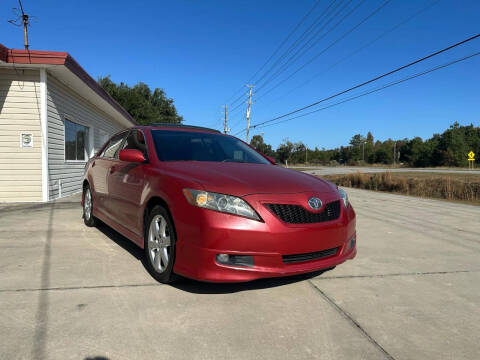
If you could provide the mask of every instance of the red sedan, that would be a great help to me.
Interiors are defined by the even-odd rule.
[[[195,279],[214,282],[242,282],[260,278],[285,276],[316,271],[333,267],[356,256],[355,213],[345,192],[328,182],[310,175],[276,166],[273,160],[261,154],[239,139],[205,128],[177,125],[159,125],[133,128],[114,135],[86,165],[82,200],[84,221],[87,226],[94,226],[99,219],[134,242],[144,250],[148,269],[154,278],[163,283],[171,282],[176,274]]]

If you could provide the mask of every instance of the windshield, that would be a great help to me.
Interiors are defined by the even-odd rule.
[[[235,138],[218,134],[198,132],[175,131],[165,130],[152,130],[152,136],[154,141],[157,154],[161,161],[195,161],[228,162],[252,163],[263,164],[269,164],[271,163],[258,153],[242,142]]]

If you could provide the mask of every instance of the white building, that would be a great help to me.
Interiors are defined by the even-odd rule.
[[[136,124],[132,117],[97,84],[68,53],[61,52],[16,50],[8,49],[0,44],[0,202],[38,202],[51,200],[81,191],[82,179],[85,163],[103,144],[113,133]]]

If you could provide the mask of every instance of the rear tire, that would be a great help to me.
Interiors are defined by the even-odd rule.
[[[144,240],[144,252],[146,267],[150,274],[158,281],[162,283],[170,283],[176,279],[173,269],[176,252],[176,237],[172,220],[168,212],[163,206],[158,205],[153,208],[149,214],[145,225]]]
[[[93,215],[93,198],[89,185],[86,185],[83,190],[83,217],[85,225],[89,227],[93,227],[97,226],[98,222],[98,221]]]

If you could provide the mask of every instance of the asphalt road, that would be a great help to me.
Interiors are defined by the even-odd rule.
[[[79,203],[62,202],[47,205],[7,206],[0,210],[0,359],[252,359],[456,359],[478,359],[480,352],[480,231],[479,227],[480,207],[350,189],[350,196],[358,215],[358,257],[324,274],[232,285],[215,285],[182,280],[173,286],[159,285],[149,276],[140,261],[141,253],[134,245],[107,228],[88,228],[83,225]]]
[[[451,168],[441,169],[437,168],[433,169],[425,168],[391,168],[369,167],[357,167],[340,166],[336,167],[290,167],[293,169],[308,169],[303,171],[310,174],[322,176],[327,175],[346,174],[359,172],[366,173],[377,173],[389,171],[392,172],[398,172],[405,173],[403,172],[420,173],[431,173],[454,174],[461,174],[480,175],[480,169],[469,170],[467,169],[455,169]]]

